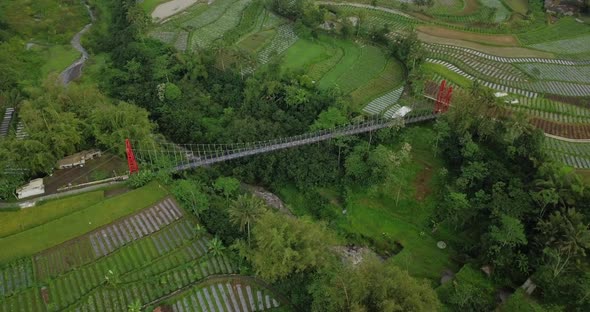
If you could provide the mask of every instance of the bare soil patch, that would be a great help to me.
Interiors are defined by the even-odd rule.
[[[167,18],[183,11],[193,5],[200,1],[198,0],[173,0],[168,2],[158,5],[151,14],[152,18],[158,20],[163,20]]]
[[[105,198],[108,198],[123,194],[129,192],[131,189],[125,186],[124,187],[120,187],[112,189],[105,190],[104,193]]]
[[[453,39],[464,40],[487,44],[491,45],[504,46],[508,46],[515,47],[520,45],[517,39],[514,35],[491,35],[481,34],[469,32],[459,31],[437,26],[428,26],[424,25],[416,28],[420,33],[424,33],[433,36],[437,37],[441,37],[449,39]]]
[[[574,124],[560,123],[552,121],[542,119],[538,118],[532,118],[531,123],[536,127],[542,129],[546,133],[562,137],[573,139],[590,139],[590,125],[586,124]]]
[[[423,201],[426,197],[432,193],[432,191],[429,185],[431,181],[434,174],[432,167],[425,163],[423,163],[424,167],[417,175],[414,181],[414,185],[416,189],[415,198],[418,201]]]

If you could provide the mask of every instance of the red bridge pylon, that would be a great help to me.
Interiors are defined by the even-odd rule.
[[[139,172],[138,164],[137,164],[129,139],[126,139],[126,151],[128,164],[129,170],[129,174],[133,174]]]
[[[448,111],[452,97],[453,87],[449,85],[447,88],[446,81],[447,80],[443,80],[441,83],[437,97],[435,105],[434,113],[444,113]]]

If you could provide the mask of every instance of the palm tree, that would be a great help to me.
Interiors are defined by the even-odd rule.
[[[208,249],[212,257],[213,256],[221,256],[223,255],[225,251],[225,247],[222,242],[218,237],[215,237],[209,241],[208,244]]]
[[[231,205],[229,209],[229,213],[230,221],[234,224],[239,226],[241,232],[247,231],[248,237],[248,244],[250,247],[250,240],[251,224],[257,220],[265,211],[265,205],[263,201],[259,198],[252,195],[240,195]]]

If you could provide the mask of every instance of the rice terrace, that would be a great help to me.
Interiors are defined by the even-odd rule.
[[[0,312],[104,311],[227,312],[266,311],[590,311],[590,0],[109,0],[3,0],[0,5],[0,157]]]

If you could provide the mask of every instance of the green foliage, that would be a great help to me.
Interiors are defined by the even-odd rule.
[[[222,193],[226,199],[228,199],[236,194],[240,187],[240,181],[232,177],[220,177],[215,180],[215,182],[213,186],[215,190]]]
[[[452,309],[459,311],[488,311],[492,310],[494,303],[494,288],[491,282],[486,278],[482,272],[466,264],[456,275],[454,280],[443,285],[438,288],[437,292],[441,301]]]
[[[301,218],[297,219],[269,211],[262,215],[256,223],[252,232],[253,236],[252,249],[242,245],[240,253],[250,261],[257,275],[267,280],[272,281],[285,278],[294,273],[321,269],[330,263],[332,257],[329,249],[335,242],[333,235],[327,230],[324,224],[311,221],[309,218]]]
[[[241,195],[234,201],[233,201],[228,211],[230,220],[234,225],[238,226],[241,232],[247,232],[248,236],[248,245],[250,248],[251,242],[251,225],[257,222],[258,220],[266,210],[266,207],[263,200],[253,195]]]
[[[137,173],[131,174],[127,182],[128,185],[133,188],[139,188],[145,186],[155,178],[155,174],[153,171],[149,170],[141,170]]]
[[[427,281],[414,279],[406,272],[389,262],[382,262],[373,257],[368,257],[356,266],[347,266],[339,269],[314,283],[311,289],[314,298],[312,311],[439,311],[440,305],[436,294]]]
[[[203,187],[197,182],[193,180],[188,180],[182,179],[175,182],[172,188],[172,192],[175,196],[183,205],[187,209],[192,212],[195,216],[199,217],[203,212],[209,208],[210,202],[208,195],[203,191]]]

